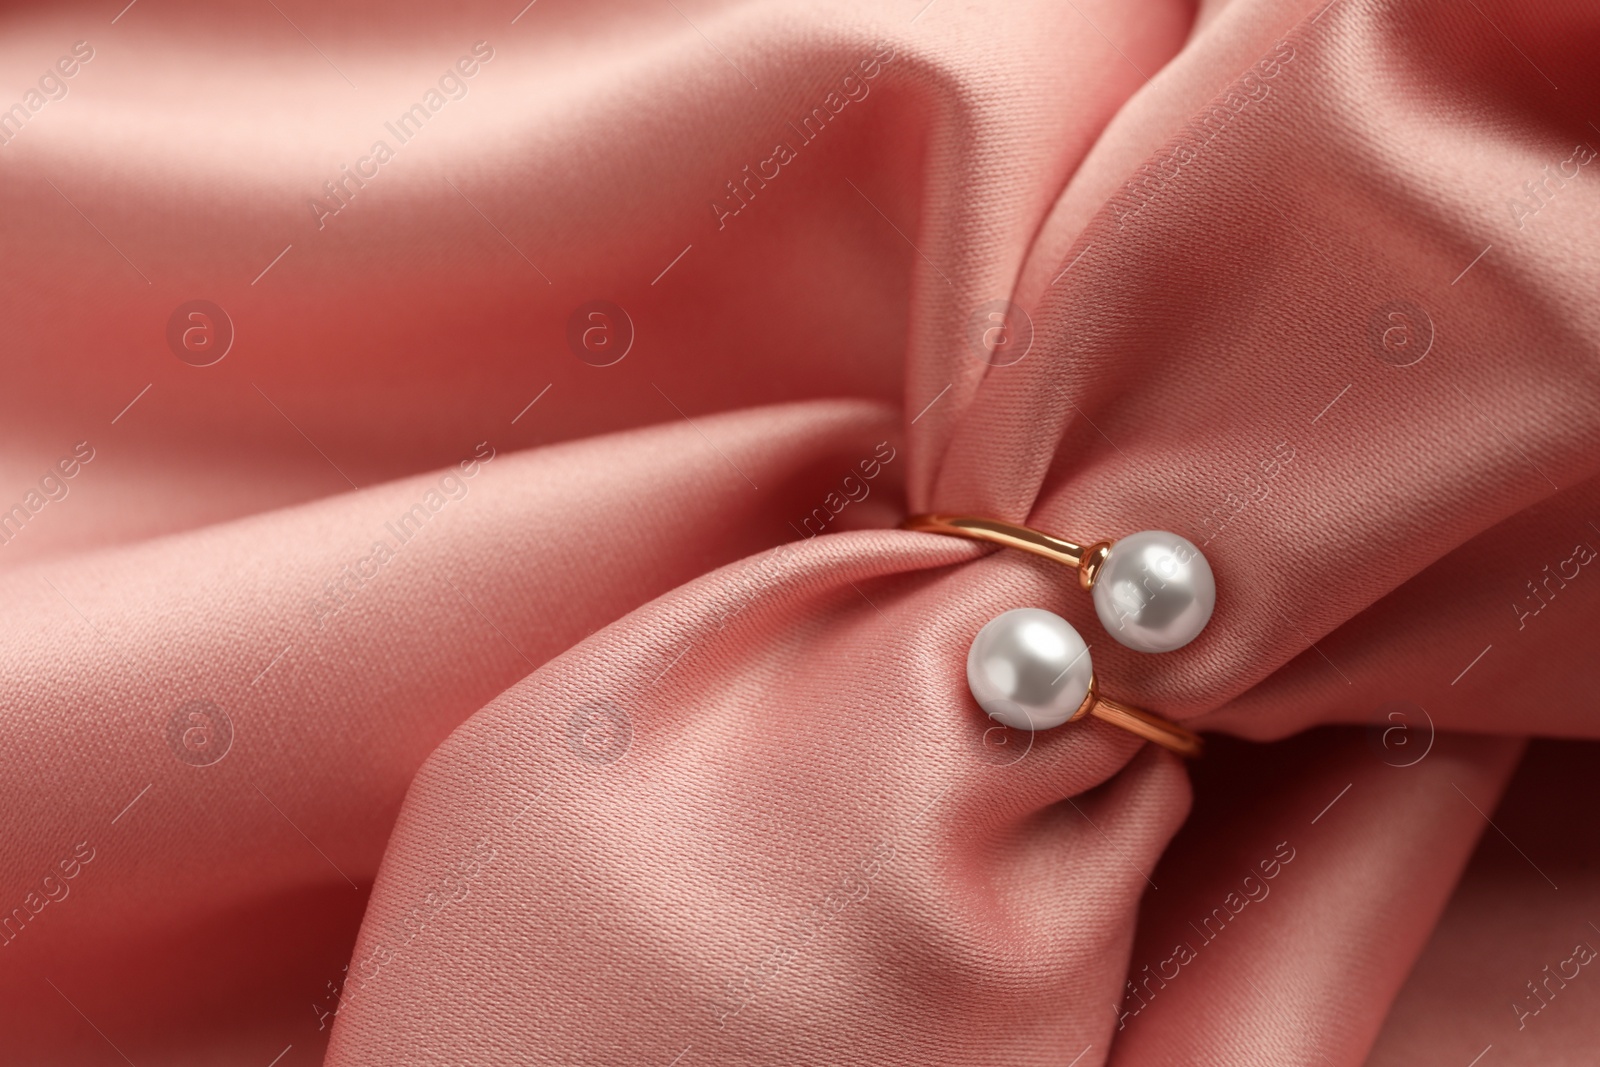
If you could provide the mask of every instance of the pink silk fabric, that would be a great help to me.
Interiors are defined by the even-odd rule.
[[[1600,439],[1599,7],[1523,0],[882,0],[233,4],[117,1],[5,7],[0,108],[4,300],[0,720],[0,1061],[9,1064],[1118,1064],[1593,1064],[1600,1013],[1600,806],[1595,799]],[[1084,540],[1168,528],[1204,544],[1221,592],[1210,628],[1180,652],[1142,656],[1111,642],[1068,572],[1024,555],[893,528],[909,510],[993,514]],[[1211,733],[1211,753],[1192,766],[1096,720],[1029,737],[990,728],[965,687],[965,649],[986,619],[1024,604],[1061,612],[1088,638],[1102,689]],[[191,300],[209,300],[208,336],[184,340]],[[1027,313],[1003,339],[987,330],[1006,301]]]

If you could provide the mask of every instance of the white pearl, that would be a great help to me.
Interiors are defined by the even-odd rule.
[[[1164,531],[1143,531],[1115,540],[1094,581],[1092,595],[1099,618],[1112,637],[1125,646],[1147,652],[1167,652],[1183,647],[1200,634],[1212,615],[1216,600],[1215,580],[1211,568],[1198,547],[1182,536]]]
[[[1086,698],[1094,674],[1087,645],[1075,629],[1061,617],[1041,609],[1023,608],[1007,611],[987,623],[974,638],[967,658],[967,677],[973,697],[991,718],[1009,727],[1025,730],[1048,729],[1068,721]]]

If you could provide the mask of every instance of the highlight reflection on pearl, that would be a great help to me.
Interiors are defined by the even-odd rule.
[[[1068,721],[1086,698],[1094,674],[1087,644],[1065,619],[1042,609],[1024,608],[1007,611],[987,623],[974,638],[967,660],[967,677],[972,694],[987,715],[1004,725],[1023,730],[1048,729]]]
[[[1092,594],[1098,615],[1110,635],[1124,646],[1147,652],[1167,652],[1184,646],[1198,636],[1212,616],[1216,599],[1215,579],[1208,562],[1195,544],[1179,535],[1164,531],[1143,531],[1115,540],[1093,583]]]

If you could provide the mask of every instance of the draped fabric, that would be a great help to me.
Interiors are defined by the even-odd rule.
[[[1596,797],[1600,518],[1600,192],[1600,10],[1582,2],[809,0],[226,5],[138,0],[6,7],[0,15],[4,361],[0,394],[0,812],[0,1061],[19,1064],[1285,1064],[1590,1064],[1600,1003]],[[1145,656],[1110,641],[1069,571],[1023,554],[894,528],[918,510],[988,514],[1086,541],[1166,528],[1204,546],[1220,595],[1210,627],[1181,651]],[[984,621],[1020,605],[1061,613],[1088,639],[1101,690],[1209,733],[1210,753],[1192,766],[1094,719],[1032,736],[992,727],[966,690],[965,650]]]

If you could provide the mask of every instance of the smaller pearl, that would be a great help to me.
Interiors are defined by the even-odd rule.
[[[1216,600],[1215,580],[1208,562],[1197,546],[1179,535],[1164,531],[1142,531],[1115,541],[1095,578],[1092,595],[1099,618],[1112,637],[1125,646],[1147,652],[1168,652],[1182,647],[1198,637],[1212,615]]]
[[[1024,608],[1007,611],[987,623],[974,638],[967,658],[967,675],[971,693],[989,717],[1004,725],[1023,730],[1043,730],[1066,723],[1080,707],[1089,690],[1094,674],[1087,644],[1066,620],[1043,609]]]

